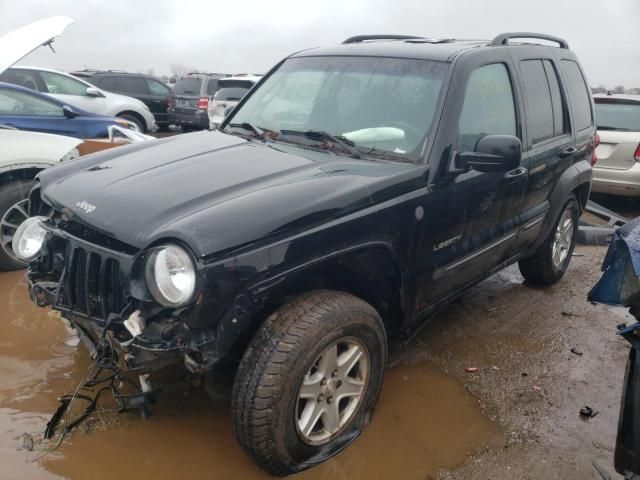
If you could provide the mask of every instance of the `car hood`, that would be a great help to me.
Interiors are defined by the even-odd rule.
[[[176,238],[188,244],[198,256],[204,256],[319,224],[373,204],[373,191],[383,189],[390,178],[415,171],[415,166],[401,163],[360,160],[278,144],[264,144],[217,132],[201,132],[121,147],[43,171],[39,175],[43,198],[68,216],[110,236],[137,248],[144,248],[160,240]],[[394,196],[403,193],[394,188]]]
[[[59,161],[81,143],[84,141],[78,138],[34,132],[0,128],[0,145],[2,145],[2,149],[0,149],[0,169],[5,166],[14,165],[18,162],[41,163],[53,164]]]
[[[64,31],[74,20],[68,17],[62,16],[56,16],[37,21],[10,32],[0,37],[0,74],[24,57],[39,47],[50,43]]]

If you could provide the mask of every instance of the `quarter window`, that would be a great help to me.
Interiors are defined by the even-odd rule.
[[[590,127],[593,123],[590,96],[585,80],[576,62],[568,60],[562,60],[560,63],[562,73],[566,83],[573,114],[576,132]]]
[[[516,135],[516,118],[512,87],[508,71],[505,65],[501,63],[497,63],[477,68],[471,75],[467,84],[464,102],[459,121],[459,148],[463,151],[474,151],[478,141],[486,135]]]
[[[552,62],[548,60],[543,61],[549,85],[551,95],[553,111],[553,116],[554,136],[559,136],[568,133],[568,125],[566,111],[566,106],[561,91],[557,72]]]

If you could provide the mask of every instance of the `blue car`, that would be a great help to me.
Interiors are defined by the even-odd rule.
[[[0,83],[0,125],[7,125],[21,130],[25,130],[56,134],[81,138],[104,138],[108,136],[107,128],[112,125],[116,125],[127,128],[137,129],[132,123],[122,119],[114,117],[101,116],[76,108],[44,94],[25,88],[5,83]]]

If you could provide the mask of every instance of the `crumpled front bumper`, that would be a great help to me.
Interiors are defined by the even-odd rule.
[[[135,336],[124,327],[126,322],[132,315],[125,319],[113,314],[104,321],[98,321],[62,308],[58,305],[59,283],[44,279],[40,279],[36,273],[28,271],[27,276],[28,291],[31,299],[35,304],[42,307],[49,306],[60,312],[62,317],[67,320],[89,352],[92,358],[96,358],[101,350],[109,348],[112,356],[121,369],[129,371],[150,371],[157,370],[171,364],[183,362],[188,343],[183,331],[183,324],[173,319],[159,320],[147,326],[141,334]]]

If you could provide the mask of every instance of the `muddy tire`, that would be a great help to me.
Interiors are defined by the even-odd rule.
[[[25,208],[17,208],[21,202],[27,199],[33,183],[31,180],[14,180],[0,187],[0,271],[10,271],[22,269],[26,267],[25,263],[19,261],[14,257],[10,240],[15,230],[17,225],[26,219],[25,213],[27,213]]]
[[[533,284],[540,285],[552,285],[560,280],[568,268],[575,246],[579,221],[579,207],[576,199],[572,196],[563,209],[548,236],[540,246],[533,256],[519,262],[519,269],[524,278]]]
[[[233,428],[239,444],[258,465],[272,475],[283,476],[305,470],[335,455],[357,438],[369,422],[381,388],[387,356],[387,340],[382,320],[374,308],[358,298],[342,292],[319,290],[303,294],[274,312],[258,330],[244,354],[235,378],[232,395]]]

